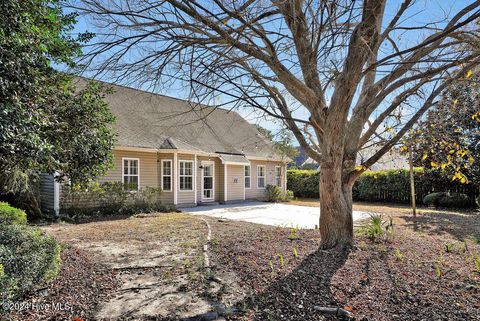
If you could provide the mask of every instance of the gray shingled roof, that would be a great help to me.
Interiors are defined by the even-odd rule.
[[[111,111],[116,117],[116,123],[115,128],[118,135],[117,146],[159,149],[169,149],[186,150],[213,153],[219,152],[226,153],[242,154],[249,156],[282,159],[281,155],[276,154],[271,143],[265,140],[255,127],[244,119],[236,112],[218,108],[190,103],[184,100],[151,93],[118,85],[110,84],[115,92],[106,97]],[[78,82],[80,86],[83,79],[79,78]]]

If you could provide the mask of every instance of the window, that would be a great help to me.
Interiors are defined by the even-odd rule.
[[[264,189],[265,187],[265,167],[264,165],[261,165],[257,166],[257,187],[260,189]]]
[[[172,191],[172,161],[170,160],[162,160],[162,190],[164,191],[168,191],[168,192]]]
[[[179,184],[180,191],[192,191],[193,189],[193,161],[180,161],[179,164],[179,178],[180,186]]]
[[[131,191],[135,191],[139,189],[139,158],[122,158],[122,163],[123,183],[125,189]]]
[[[282,173],[281,168],[280,166],[276,166],[275,169],[275,184],[280,187],[281,187],[281,181],[282,181],[281,177]]]
[[[245,188],[249,189],[251,186],[251,177],[250,170],[251,170],[249,165],[248,165],[244,167],[245,184]]]

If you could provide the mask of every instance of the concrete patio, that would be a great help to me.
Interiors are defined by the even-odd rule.
[[[251,202],[222,205],[205,205],[189,208],[183,208],[182,211],[190,213],[194,215],[204,215],[217,218],[221,218],[275,226],[290,227],[307,228],[312,229],[319,225],[319,215],[320,209],[315,207],[292,205],[281,203]],[[369,216],[366,212],[354,211],[352,220],[357,221]]]

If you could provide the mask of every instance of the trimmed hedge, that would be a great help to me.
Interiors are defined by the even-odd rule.
[[[27,217],[25,211],[22,210],[11,206],[8,203],[4,202],[0,202],[0,225],[8,225],[10,224],[25,225],[27,221]]]
[[[0,303],[7,303],[19,298],[39,286],[52,279],[58,274],[60,265],[60,246],[53,238],[46,235],[39,229],[24,225],[13,225],[0,225]]]
[[[356,201],[370,201],[391,202],[406,203],[410,202],[410,194],[409,171],[404,169],[397,170],[375,171],[368,171],[364,173],[358,178],[353,187],[353,199]],[[416,202],[421,205],[425,196],[435,191],[458,193],[466,194],[468,199],[468,206],[475,206],[475,197],[478,196],[479,190],[478,186],[460,184],[443,177],[432,171],[426,171],[420,168],[416,168],[415,172]],[[313,170],[304,170],[292,169],[287,172],[287,185],[288,189],[293,191],[295,197],[319,198],[319,171]]]
[[[309,170],[291,169],[287,171],[287,188],[292,191],[295,197],[315,198],[319,198],[319,171],[315,170]]]

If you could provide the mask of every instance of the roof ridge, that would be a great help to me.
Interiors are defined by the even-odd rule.
[[[184,99],[177,97],[172,96],[158,93],[138,88],[106,81],[77,75],[75,78],[80,78],[89,81],[93,81],[102,83],[107,85],[119,87],[135,91],[142,93],[149,94],[162,97],[181,101],[182,102],[193,103],[204,107],[211,108],[227,112],[228,113],[234,113],[243,118],[238,112],[232,109],[228,109],[201,103],[197,103],[190,100]]]

